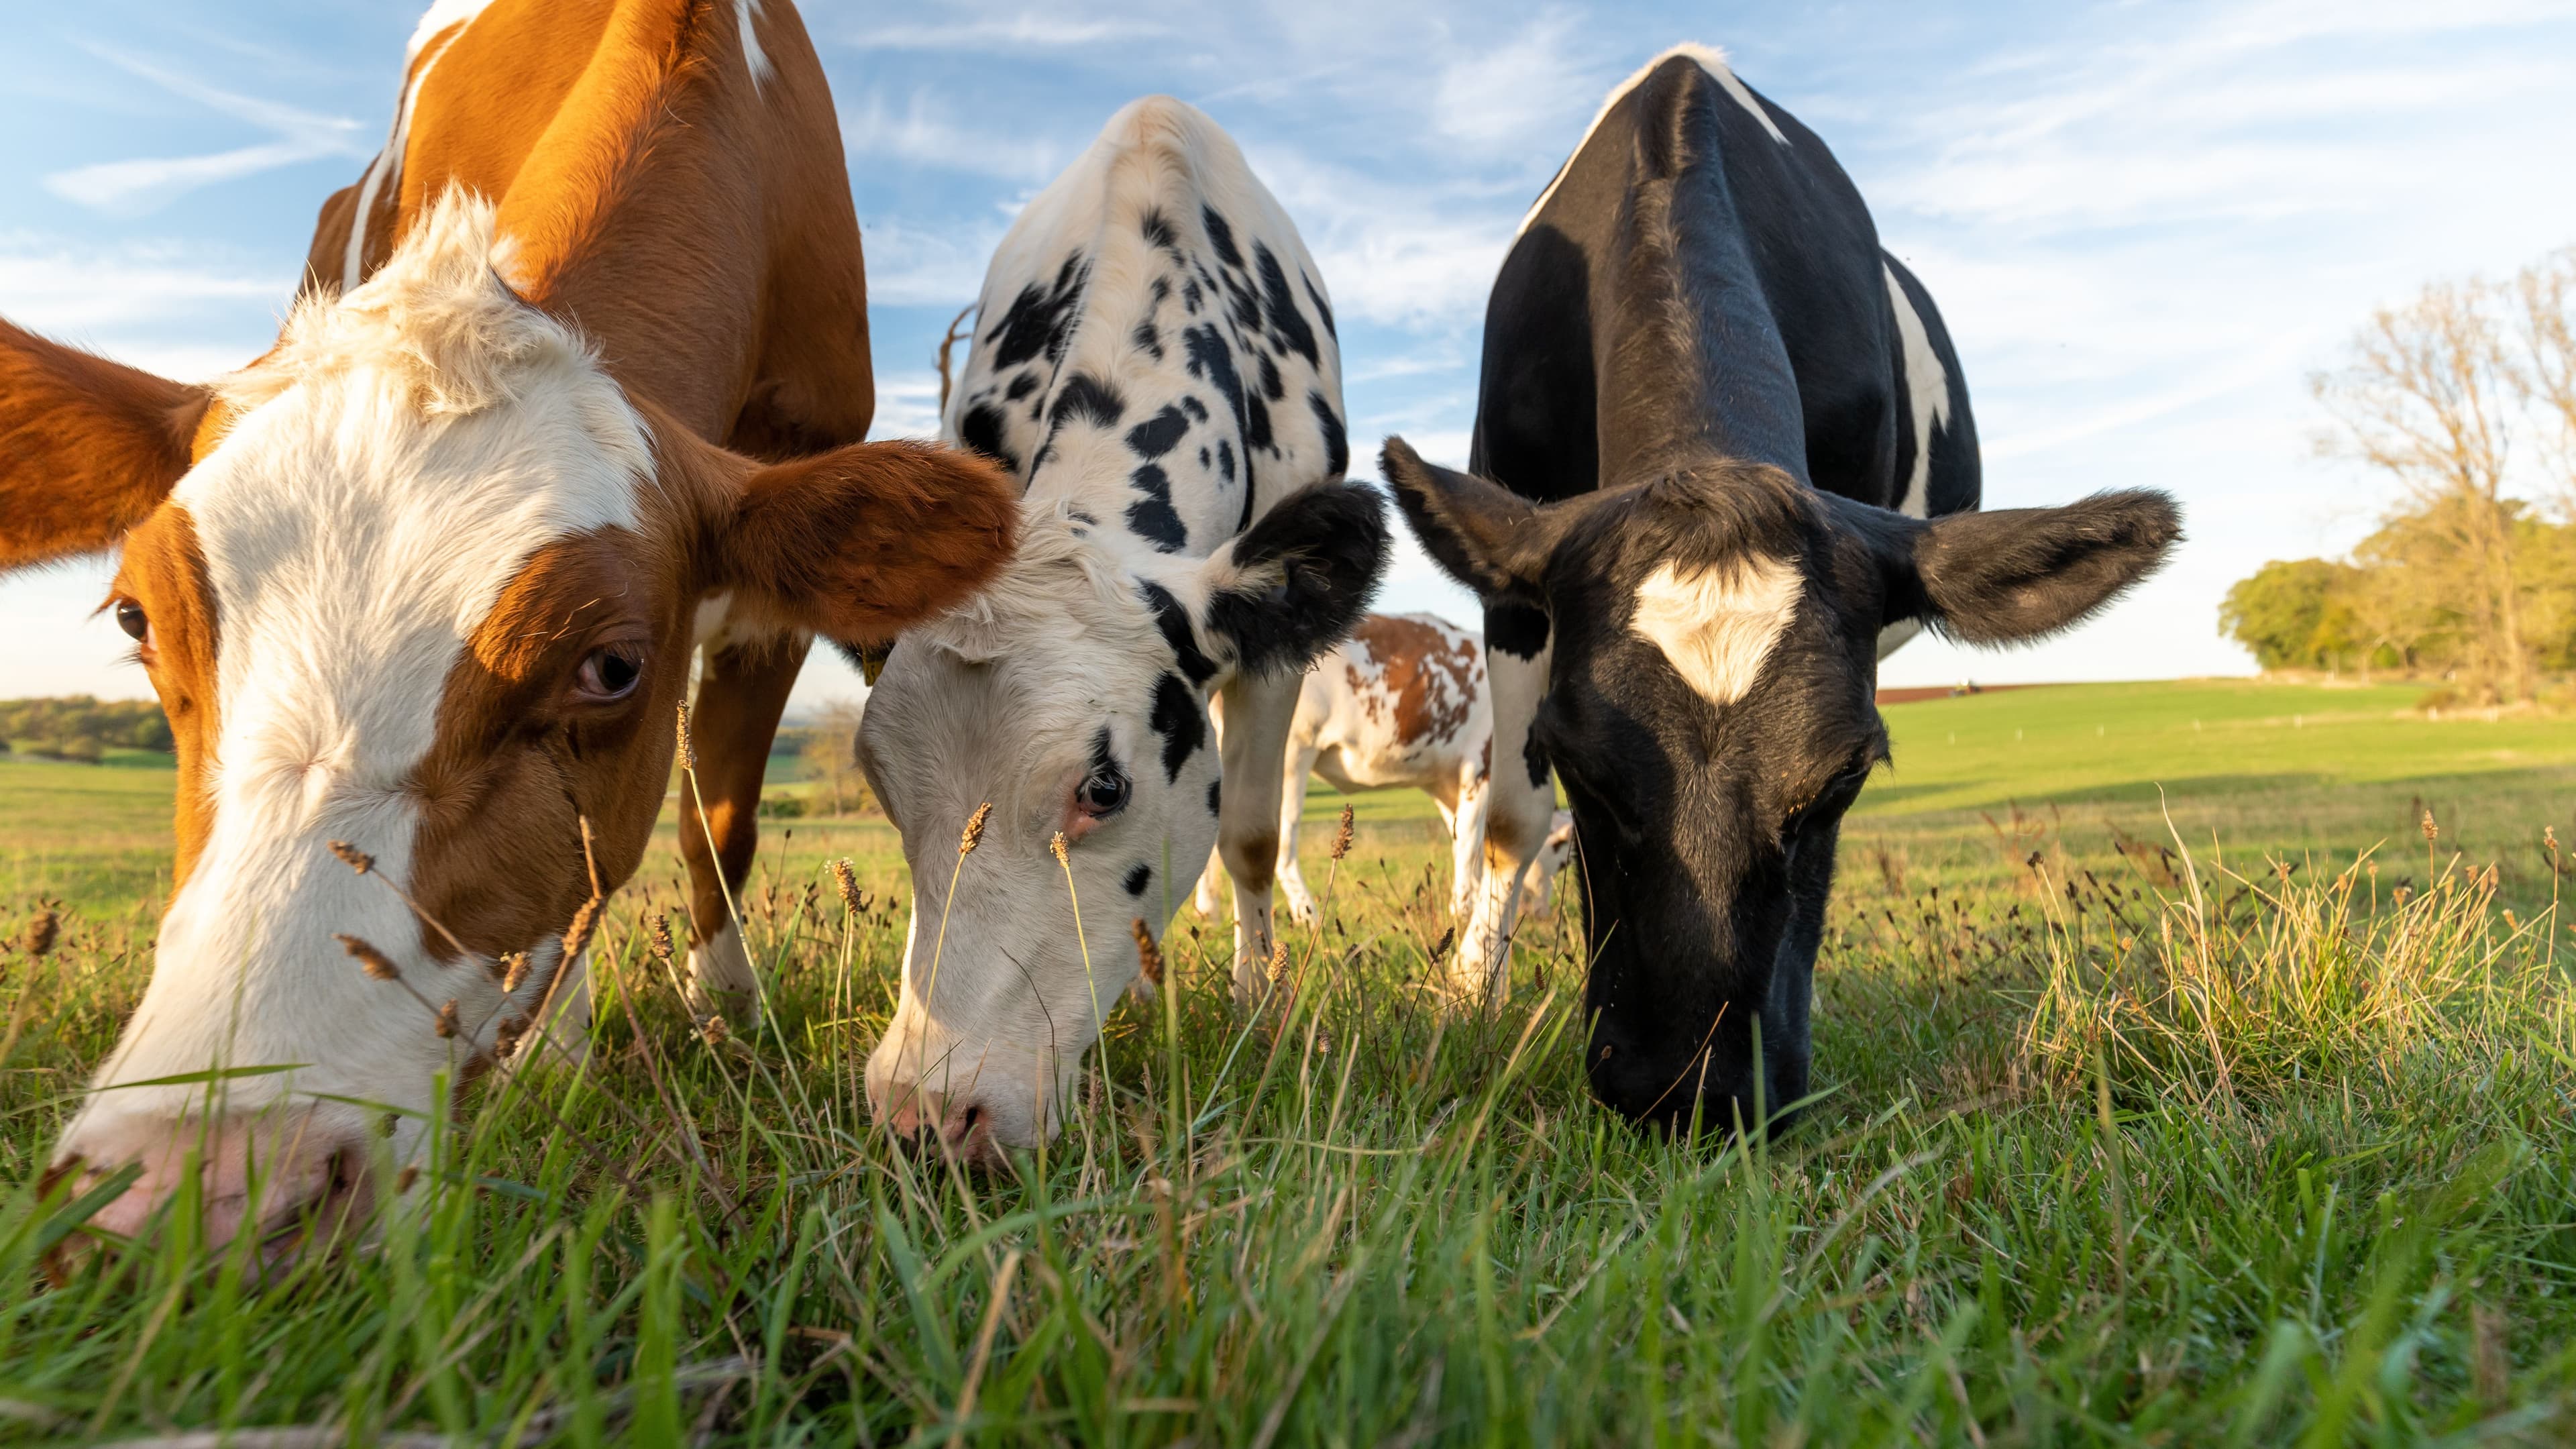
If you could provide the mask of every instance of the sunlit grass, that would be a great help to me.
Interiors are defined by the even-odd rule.
[[[868,1125],[859,1072],[890,1011],[908,895],[882,827],[803,820],[776,834],[741,903],[772,1011],[755,1039],[705,1039],[642,928],[683,898],[667,863],[621,894],[599,937],[598,1045],[588,1068],[492,1076],[473,1087],[382,1238],[260,1279],[244,1252],[208,1253],[178,1231],[45,1284],[36,1264],[75,1211],[34,1191],[44,1149],[141,988],[150,910],[87,911],[42,961],[0,949],[0,1011],[30,1003],[1,1079],[0,1435],[130,1436],[254,1424],[545,1441],[1152,1443],[2382,1443],[2453,1436],[2554,1444],[2576,1432],[2576,1234],[2571,1234],[2576,1031],[2535,790],[2502,782],[2455,826],[2497,850],[2459,857],[2454,833],[2344,832],[2315,857],[2227,846],[2082,809],[1853,822],[1818,985],[1818,1101],[1795,1130],[1749,1146],[1642,1138],[1592,1106],[1578,1068],[1580,935],[1564,916],[1526,938],[1509,1006],[1491,1019],[1444,1020],[1426,991],[1446,855],[1407,821],[1363,828],[1320,931],[1297,934],[1274,1010],[1250,1023],[1230,1007],[1225,928],[1183,915],[1165,945],[1169,988],[1150,1008],[1124,1007],[1061,1139],[1008,1174],[978,1178],[897,1149]],[[2248,811],[2249,833],[2344,807],[2322,793]],[[855,912],[823,865],[854,857]],[[0,908],[13,939],[36,891]]]

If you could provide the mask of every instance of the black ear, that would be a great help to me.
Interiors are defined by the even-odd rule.
[[[2062,507],[1953,514],[1908,531],[1909,548],[1894,562],[1895,583],[1887,621],[1918,616],[1949,637],[1982,645],[2034,640],[2079,622],[2156,570],[2182,535],[2179,508],[2167,494],[2146,489],[2098,494]]]
[[[1374,598],[1386,560],[1388,539],[1382,499],[1369,487],[1336,482],[1317,485],[1278,503],[1208,563],[1207,627],[1240,670],[1272,674],[1302,670],[1316,655],[1346,639]]]
[[[1381,467],[1407,520],[1426,553],[1459,582],[1489,602],[1506,595],[1537,591],[1547,555],[1542,511],[1527,500],[1486,479],[1426,462],[1399,436],[1388,437],[1381,453]]]

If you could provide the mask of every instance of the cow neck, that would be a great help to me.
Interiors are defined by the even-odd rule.
[[[751,382],[763,280],[761,96],[736,54],[741,42],[729,9],[677,0],[500,0],[422,45],[392,234],[400,235],[449,187],[463,185],[497,200],[504,243],[495,265],[519,295],[580,327],[620,385],[650,398],[702,437],[725,439]]]

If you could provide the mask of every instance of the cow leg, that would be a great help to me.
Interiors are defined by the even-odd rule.
[[[1490,787],[1477,762],[1469,760],[1459,771],[1454,800],[1444,806],[1444,816],[1451,832],[1452,870],[1449,898],[1449,916],[1452,930],[1463,928],[1471,905],[1472,894],[1481,874]]]
[[[758,1019],[758,985],[729,901],[736,904],[757,851],[757,811],[765,765],[781,714],[811,643],[800,634],[727,645],[707,651],[697,690],[691,729],[697,760],[693,781],[681,781],[679,840],[691,884],[690,964],[698,1008],[722,1014],[732,1025],[747,1026]]]
[[[1290,919],[1301,925],[1314,922],[1318,905],[1303,879],[1298,860],[1299,825],[1317,751],[1292,746],[1284,750],[1279,815],[1277,891]]]
[[[1218,917],[1221,906],[1221,894],[1225,887],[1226,878],[1220,851],[1212,846],[1206,865],[1198,880],[1193,897],[1193,906],[1201,916],[1212,920]]]
[[[1233,884],[1236,919],[1235,993],[1238,1006],[1249,1010],[1263,999],[1273,939],[1272,885],[1279,854],[1280,801],[1286,743],[1302,685],[1302,677],[1292,674],[1280,677],[1238,675],[1223,691],[1225,728],[1221,740],[1223,782],[1219,818],[1219,853]]]
[[[1523,873],[1548,835],[1554,808],[1553,775],[1543,754],[1529,748],[1531,727],[1545,687],[1550,652],[1545,614],[1526,605],[1504,604],[1486,609],[1489,677],[1492,691],[1492,768],[1487,791],[1482,864],[1472,891],[1469,916],[1445,973],[1447,995],[1458,1005],[1499,1003],[1505,991]]]

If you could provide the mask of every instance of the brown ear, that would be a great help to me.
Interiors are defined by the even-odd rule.
[[[0,573],[107,548],[158,505],[191,464],[191,444],[208,399],[205,389],[168,380],[51,342],[0,320]]]
[[[904,627],[956,604],[990,578],[1011,555],[1018,516],[1017,489],[1007,475],[977,454],[916,442],[874,442],[757,469],[748,478],[721,545],[725,578],[749,604],[790,623],[852,646],[887,640]]]

